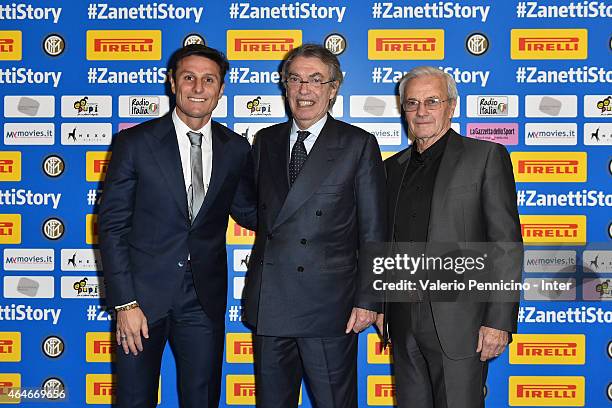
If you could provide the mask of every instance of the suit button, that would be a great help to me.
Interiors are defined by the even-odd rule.
[[[300,242],[302,245],[306,245],[307,244],[307,240],[305,239],[301,239]]]
[[[270,240],[274,239],[273,238],[273,234],[272,233],[268,233],[267,235],[267,239]]]
[[[177,265],[180,267],[183,267],[185,263],[183,262],[185,261],[179,261]]]
[[[262,204],[261,208],[263,209],[261,210],[266,210],[267,208],[266,204]]]
[[[321,216],[322,215],[322,211],[321,210],[317,210],[316,212],[316,216]]]
[[[304,267],[302,266],[298,266],[297,269],[298,272],[302,272],[304,271]]]
[[[260,262],[260,265],[263,265],[264,263],[262,259]]]

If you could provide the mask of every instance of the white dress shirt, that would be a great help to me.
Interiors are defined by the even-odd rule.
[[[309,154],[327,120],[327,114],[325,116],[308,128],[309,129],[302,129],[311,133],[305,140],[304,145],[307,153]],[[295,143],[296,143],[298,137],[297,132],[302,130],[298,126],[294,119],[293,121],[290,136],[290,142],[289,161],[291,158],[291,152]]]
[[[182,168],[185,184],[185,192],[187,193],[191,184],[191,175],[190,152],[191,143],[187,134],[190,131],[198,132],[203,134],[201,146],[202,154],[202,166],[203,174],[204,194],[206,194],[209,186],[212,170],[212,138],[211,119],[206,123],[202,129],[190,129],[178,116],[175,108],[172,114],[172,118],[174,125],[177,137]]]

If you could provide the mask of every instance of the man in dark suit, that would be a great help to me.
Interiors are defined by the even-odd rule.
[[[315,407],[357,407],[356,372],[357,334],[374,322],[380,305],[363,296],[359,286],[358,251],[367,242],[379,242],[385,239],[384,170],[376,139],[369,133],[333,118],[327,113],[335,99],[343,78],[338,59],[324,47],[308,44],[290,51],[283,65],[282,76],[292,120],[261,130],[256,137],[255,150],[258,184],[258,228],[245,290],[245,317],[254,330],[255,369],[258,407],[297,407],[302,376],[306,377]]]
[[[489,243],[496,246],[501,253],[492,263],[495,277],[520,282],[522,263],[522,243],[511,160],[505,148],[498,144],[461,137],[451,129],[451,120],[458,98],[456,84],[451,76],[434,67],[419,67],[410,71],[399,84],[400,98],[413,145],[386,160],[390,241],[424,243]],[[387,303],[386,308],[392,343],[398,407],[425,408],[467,408],[484,406],[483,390],[487,373],[487,361],[503,352],[509,340],[509,333],[516,331],[518,303],[512,302],[435,302],[425,296],[424,300],[407,303]]]
[[[244,227],[255,229],[256,211],[252,156],[248,141],[210,119],[224,89],[224,77],[229,65],[223,54],[204,45],[190,45],[179,50],[171,57],[169,81],[177,104],[172,113],[121,132],[116,138],[106,179],[99,215],[100,245],[104,270],[108,306],[115,308],[117,320],[116,335],[120,349],[117,354],[117,407],[153,407],[157,405],[157,393],[162,355],[166,342],[170,341],[177,365],[180,403],[182,407],[217,407],[219,403],[227,286],[226,229],[230,213]]]

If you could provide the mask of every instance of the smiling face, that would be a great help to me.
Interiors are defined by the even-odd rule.
[[[411,136],[417,139],[430,139],[428,144],[433,143],[447,132],[451,125],[451,120],[456,104],[456,100],[448,100],[448,92],[446,82],[442,76],[434,75],[426,75],[413,78],[406,83],[404,90],[403,103],[410,99],[414,99],[421,102],[417,110],[409,112],[405,112],[405,116],[410,132]],[[437,110],[428,110],[424,105],[423,101],[428,98],[437,98],[444,101]]]
[[[213,60],[197,55],[192,55],[182,59],[178,62],[176,72],[170,77],[171,89],[176,98],[176,108],[178,117],[193,130],[200,129],[210,120],[212,113],[223,94],[224,86],[221,82],[221,76],[219,67]]]
[[[286,85],[286,93],[288,102],[294,119],[300,129],[307,129],[327,114],[330,102],[336,95],[337,91],[338,82],[334,81],[317,87],[306,83],[299,83],[295,86]],[[311,78],[319,78],[323,83],[332,79],[330,69],[320,59],[312,57],[305,57],[299,56],[292,61],[288,71],[288,76],[296,76],[305,81]]]

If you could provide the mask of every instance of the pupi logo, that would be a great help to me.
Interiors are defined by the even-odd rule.
[[[59,156],[55,155],[51,155],[46,157],[43,161],[42,166],[44,172],[47,176],[55,178],[59,176],[63,173],[65,169],[65,165],[63,159]]]
[[[601,283],[596,285],[595,290],[600,296],[600,298],[611,298],[612,296],[612,287],[609,280],[608,279]]]
[[[63,235],[65,231],[64,225],[62,221],[56,218],[48,218],[43,224],[42,230],[45,237],[50,240],[56,240],[60,239]]]
[[[608,97],[602,100],[597,102],[597,107],[601,112],[603,114],[612,114],[612,97],[608,95]]]
[[[88,101],[88,97],[83,97],[83,98],[75,102],[73,106],[76,111],[77,109],[77,114],[82,115],[97,115],[98,111],[98,103],[93,103]]]
[[[92,284],[88,284],[88,279],[89,278],[85,277],[84,278],[79,281],[78,281],[73,284],[73,288],[77,293],[77,295],[95,295],[98,293],[98,289],[97,285]]]
[[[258,97],[253,100],[247,102],[246,107],[250,112],[251,116],[271,116],[271,103],[262,103],[260,95]]]
[[[49,336],[45,338],[42,344],[42,350],[45,355],[50,358],[57,358],[63,354],[64,350],[64,343],[62,339],[56,336]]]
[[[324,44],[325,48],[327,49],[335,55],[339,55],[343,53],[347,47],[347,43],[344,37],[339,34],[335,33],[326,37]]]

